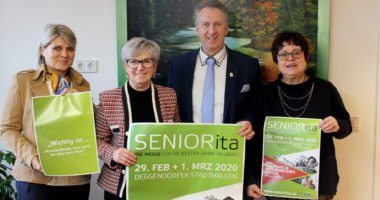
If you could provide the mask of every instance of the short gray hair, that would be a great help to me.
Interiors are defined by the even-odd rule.
[[[63,39],[67,44],[75,49],[76,47],[77,40],[75,35],[73,31],[67,26],[62,24],[50,24],[46,25],[43,33],[40,40],[38,50],[38,64],[40,65],[44,63],[45,61],[43,55],[42,55],[40,50],[41,48],[45,48],[50,45],[53,40],[59,37]]]
[[[158,44],[155,41],[147,39],[143,37],[134,37],[125,43],[121,51],[121,55],[123,62],[126,62],[129,58],[138,56],[145,52],[151,53],[150,54],[155,61],[158,61],[160,56],[160,48]]]
[[[194,19],[195,25],[197,24],[199,12],[203,9],[208,7],[209,8],[215,8],[221,10],[225,15],[227,24],[228,24],[228,20],[229,16],[228,12],[229,12],[227,8],[226,8],[224,4],[217,0],[204,0],[201,2],[195,7],[194,12]]]

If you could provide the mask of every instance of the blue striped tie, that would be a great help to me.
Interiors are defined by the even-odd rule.
[[[212,57],[206,58],[207,68],[204,85],[202,103],[202,107],[201,111],[202,115],[202,122],[205,123],[213,123],[214,121],[214,90],[215,86],[214,75],[214,69],[215,59]]]

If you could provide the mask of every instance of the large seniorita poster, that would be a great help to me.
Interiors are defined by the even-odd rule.
[[[318,199],[318,189],[319,171],[320,145],[321,131],[319,127],[320,119],[302,118],[276,117],[267,117],[265,122],[264,131],[264,145],[262,177],[262,189],[267,196],[285,197],[307,199]]]
[[[45,174],[49,176],[64,176],[86,174],[98,173],[99,171],[94,121],[93,106],[90,93],[88,92],[70,94],[63,96],[46,96],[33,98],[33,112],[36,136],[37,147],[42,167]]]
[[[138,123],[132,125],[129,132],[128,148],[137,155],[137,163],[128,169],[127,200],[140,200],[144,199],[167,200],[171,199],[182,200],[207,199],[219,199],[242,200],[243,182],[244,160],[245,139],[238,134],[240,127],[239,125],[194,124],[156,124]]]

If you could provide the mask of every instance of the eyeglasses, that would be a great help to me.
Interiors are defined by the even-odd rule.
[[[151,68],[153,65],[154,61],[155,60],[151,58],[147,58],[142,60],[133,59],[129,59],[126,61],[128,66],[129,67],[133,69],[137,69],[140,64],[145,68]]]
[[[294,59],[296,59],[301,58],[303,55],[303,50],[293,50],[293,51],[289,53],[285,51],[282,51],[278,53],[278,57],[279,59],[284,61],[287,60],[288,60],[290,54]]]

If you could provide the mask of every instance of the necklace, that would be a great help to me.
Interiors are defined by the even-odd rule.
[[[288,117],[299,117],[304,114],[310,102],[314,88],[314,82],[313,82],[310,90],[307,94],[301,97],[291,97],[285,94],[285,93],[281,88],[279,84],[277,85],[278,93],[283,110]],[[289,100],[298,100],[296,101],[302,100],[307,98],[305,104],[297,108],[293,108],[286,103],[285,98]],[[294,116],[291,116],[288,112],[287,110],[289,110],[293,112],[297,112],[301,111],[298,115]]]

